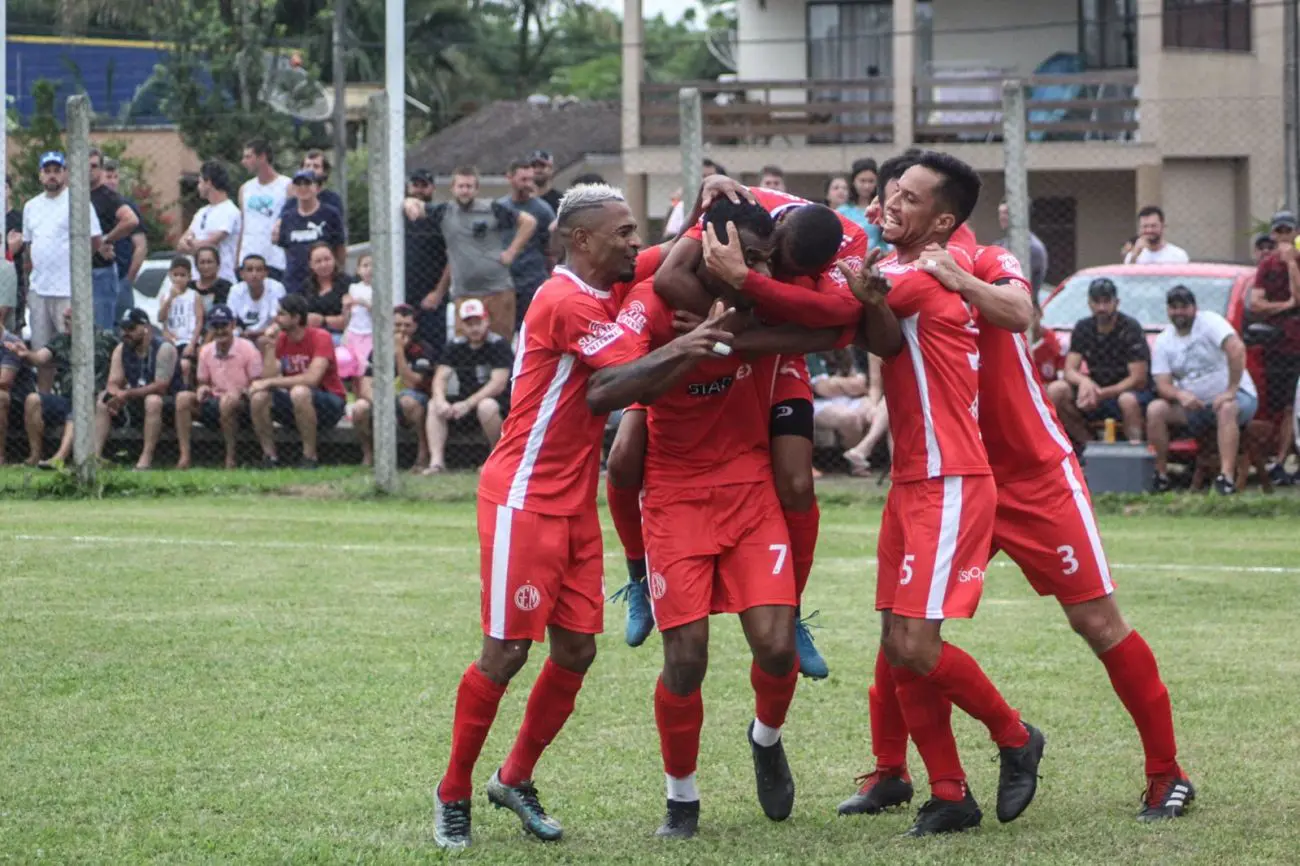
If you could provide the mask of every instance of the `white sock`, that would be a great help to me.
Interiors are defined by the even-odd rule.
[[[759,720],[755,719],[752,735],[754,742],[758,745],[764,747],[769,747],[773,746],[780,741],[781,735],[781,728],[773,728],[766,725]]]
[[[696,782],[696,774],[691,772],[690,776],[679,778],[666,774],[666,787],[668,799],[680,802],[697,802],[700,798]]]

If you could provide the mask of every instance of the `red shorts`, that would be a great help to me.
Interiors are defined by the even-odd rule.
[[[763,605],[795,606],[796,598],[788,532],[772,481],[749,484],[684,489],[663,487],[646,489],[642,503],[643,529],[646,545],[650,595],[657,625],[661,631],[705,618],[712,613],[736,613]]]
[[[878,566],[876,608],[907,617],[927,619],[966,618],[974,616],[982,591],[998,494],[991,476],[949,476],[893,485],[889,492],[877,547]]]
[[[998,485],[997,506],[990,558],[999,550],[1004,551],[1021,568],[1037,594],[1055,596],[1061,604],[1077,604],[1110,595],[1114,588],[1082,472],[1076,458],[1072,454],[1058,465],[1040,474]]]
[[[577,516],[553,516],[518,510],[478,498],[478,524],[481,570],[481,616],[484,635],[501,640],[544,640],[549,624],[583,634],[597,634],[603,630],[604,589],[603,550],[601,530],[596,508]]]
[[[802,399],[811,402],[813,397],[810,375],[804,355],[784,355],[779,358],[777,366],[777,373],[772,392],[772,406],[790,400]]]

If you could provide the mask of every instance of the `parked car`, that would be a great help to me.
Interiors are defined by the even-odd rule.
[[[118,319],[130,306],[142,309],[148,313],[152,322],[158,327],[158,311],[161,304],[161,293],[166,290],[171,260],[177,253],[171,252],[152,253],[142,266],[133,286],[131,297],[127,297],[125,292],[120,293],[117,306]]]

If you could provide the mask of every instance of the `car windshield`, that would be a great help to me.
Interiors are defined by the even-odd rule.
[[[1226,316],[1233,280],[1226,277],[1189,276],[1174,274],[1092,274],[1075,276],[1064,284],[1059,292],[1043,309],[1043,325],[1059,329],[1071,329],[1078,320],[1091,315],[1087,302],[1088,286],[1094,280],[1104,275],[1116,285],[1120,302],[1120,310],[1147,327],[1163,327],[1168,321],[1165,298],[1168,290],[1176,285],[1183,285],[1190,289],[1196,298],[1199,309],[1212,311]]]
[[[136,292],[151,298],[157,298],[170,272],[167,268],[151,268],[142,270],[138,275],[133,287]]]

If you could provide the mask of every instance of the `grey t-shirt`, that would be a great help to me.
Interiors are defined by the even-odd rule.
[[[536,220],[537,226],[534,233],[512,264],[511,271],[516,291],[532,294],[550,275],[546,255],[550,239],[550,225],[555,219],[555,212],[544,200],[534,197],[522,203],[516,202],[508,195],[498,199],[498,203],[529,214]]]
[[[1031,286],[1036,293],[1045,282],[1048,268],[1048,253],[1046,247],[1038,236],[1031,231],[1029,236],[1030,244],[1030,255],[1029,274]],[[1004,237],[994,244],[1010,250],[1009,237]]]
[[[449,293],[453,299],[469,296],[483,296],[514,289],[510,268],[501,262],[500,257],[512,238],[517,224],[517,212],[511,207],[489,199],[475,199],[466,207],[456,202],[440,203],[428,206],[429,215],[444,237],[451,274]]]

